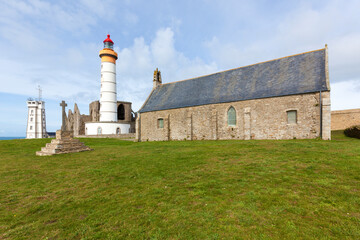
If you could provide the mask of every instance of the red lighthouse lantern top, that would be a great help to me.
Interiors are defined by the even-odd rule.
[[[110,34],[108,34],[106,39],[102,42],[104,42],[104,48],[108,48],[113,49],[113,45],[114,43],[110,38]]]

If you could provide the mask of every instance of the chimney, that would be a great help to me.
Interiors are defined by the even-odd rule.
[[[162,84],[161,73],[158,69],[157,67],[155,71],[154,70],[153,83],[153,89],[154,89],[161,85]]]

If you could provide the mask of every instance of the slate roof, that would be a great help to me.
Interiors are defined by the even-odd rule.
[[[212,104],[246,100],[264,98],[307,93],[330,90],[326,83],[326,72],[325,68],[326,48],[314,51],[300,54],[251,65],[195,78],[176,82],[163,84],[152,91],[152,93],[139,111],[141,113],[145,112]]]

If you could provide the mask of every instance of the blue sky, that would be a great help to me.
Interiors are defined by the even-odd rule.
[[[264,1],[216,0],[179,1],[165,0],[126,0],[122,1],[108,0],[53,1],[33,0],[24,1],[0,0],[0,108],[2,112],[0,120],[0,136],[25,136],[27,116],[26,98],[37,97],[37,85],[43,89],[43,98],[46,102],[47,131],[55,131],[61,127],[61,109],[58,103],[64,99],[72,110],[76,101],[82,114],[88,114],[88,103],[99,99],[100,73],[100,59],[97,55],[108,32],[110,33],[119,57],[117,64],[118,99],[133,102],[133,110],[137,111],[151,91],[153,70],[157,67],[161,70],[163,82],[171,82],[290,55],[322,48],[327,42],[329,49],[330,79],[332,90],[332,110],[360,108],[360,16],[358,12],[360,8],[360,0],[340,1],[333,0],[323,1]]]

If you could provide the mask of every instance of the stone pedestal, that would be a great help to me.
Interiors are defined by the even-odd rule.
[[[92,150],[92,149],[86,146],[81,142],[77,139],[73,139],[73,132],[71,131],[63,131],[59,130],[57,131],[56,132],[56,139],[51,140],[51,143],[47,143],[45,147],[41,148],[41,151],[37,151],[36,154],[38,156],[47,156],[57,154],[76,152],[88,151]]]

